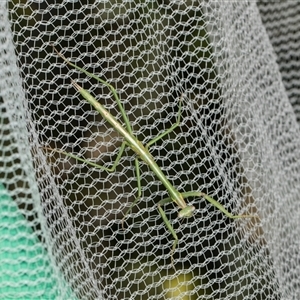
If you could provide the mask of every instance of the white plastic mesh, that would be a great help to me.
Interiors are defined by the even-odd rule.
[[[14,222],[16,227],[26,224],[37,243],[36,249],[43,249],[42,275],[37,267],[28,267],[28,272],[39,274],[35,282],[40,288],[29,292],[33,299],[300,299],[300,243],[299,174],[300,169],[299,100],[299,21],[300,9],[296,2],[260,3],[241,1],[71,1],[55,4],[51,1],[16,1],[0,1],[0,95],[1,117],[0,158],[1,180],[24,218]],[[51,151],[45,151],[42,146],[61,149],[102,165],[112,166],[123,138],[87,104],[71,85],[71,78],[88,90],[123,124],[116,102],[107,88],[66,65],[52,50],[51,43],[55,45],[67,58],[115,86],[122,101],[135,134],[145,144],[176,123],[179,97],[183,94],[183,116],[178,128],[151,147],[151,153],[171,183],[180,191],[202,191],[212,196],[234,214],[255,214],[259,218],[232,221],[205,200],[197,197],[185,199],[197,209],[194,217],[180,222],[177,217],[178,208],[171,203],[164,208],[179,238],[179,244],[174,254],[175,272],[172,267],[170,255],[173,239],[158,213],[157,202],[168,196],[164,187],[145,164],[141,164],[142,198],[127,217],[123,231],[121,220],[138,193],[133,150],[127,149],[114,173],[109,173]],[[0,282],[3,296],[11,296],[5,289],[13,285],[17,270]],[[1,248],[0,262],[3,269],[3,256],[9,248]],[[19,286],[33,286],[34,282],[20,281]],[[22,238],[21,228],[11,238]],[[15,289],[17,299],[27,296]],[[29,253],[27,245],[16,246]],[[39,250],[32,261],[38,261]]]

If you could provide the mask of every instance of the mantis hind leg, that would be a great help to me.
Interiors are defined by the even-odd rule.
[[[61,150],[49,148],[50,147],[43,147],[44,149],[53,151],[64,155],[72,158],[78,161],[85,163],[90,166],[91,166],[104,170],[108,172],[114,172],[120,160],[126,146],[127,146],[127,142],[123,141],[116,159],[111,168],[108,168],[92,162],[67,152]]]
[[[159,140],[161,139],[166,135],[172,132],[175,128],[179,126],[181,117],[182,109],[182,98],[181,96],[179,103],[179,108],[176,123],[171,126],[171,127],[161,134],[146,144],[146,149],[148,149],[151,145],[155,143]]]

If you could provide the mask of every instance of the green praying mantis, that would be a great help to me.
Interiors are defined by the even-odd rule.
[[[95,79],[109,89],[113,95],[120,111],[125,124],[125,128],[115,117],[86,90],[72,80],[72,84],[75,88],[101,115],[124,139],[122,143],[116,159],[111,168],[108,168],[86,160],[65,151],[45,147],[45,149],[52,150],[65,155],[94,167],[99,168],[108,172],[114,172],[126,147],[130,147],[136,154],[135,162],[135,166],[137,182],[137,196],[135,200],[127,211],[122,221],[122,224],[127,215],[137,203],[141,197],[141,185],[140,178],[139,159],[145,162],[165,187],[169,193],[169,197],[161,200],[157,204],[159,212],[166,226],[174,239],[170,255],[173,267],[173,254],[177,246],[179,240],[177,235],[166,215],[162,207],[167,204],[174,202],[179,208],[178,218],[189,218],[193,216],[196,207],[191,205],[187,205],[184,199],[191,197],[203,197],[222,212],[229,218],[234,219],[255,217],[251,215],[234,215],[227,211],[224,206],[205,193],[197,191],[180,192],[171,184],[158,165],[149,151],[150,146],[174,130],[180,124],[181,114],[181,100],[179,103],[179,109],[176,122],[167,130],[149,142],[144,146],[134,135],[127,115],[116,90],[113,86],[104,80],[72,63],[66,58],[53,46],[56,53],[69,65],[84,73],[88,76]]]

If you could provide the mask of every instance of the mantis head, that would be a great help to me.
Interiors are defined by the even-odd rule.
[[[178,216],[180,218],[189,218],[193,216],[193,211],[194,213],[195,207],[193,206],[186,206],[186,207],[179,211]]]

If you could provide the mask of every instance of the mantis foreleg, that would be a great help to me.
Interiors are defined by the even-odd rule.
[[[208,195],[202,192],[198,192],[196,191],[194,192],[184,192],[180,194],[183,196],[184,200],[185,199],[189,197],[202,197],[205,199],[218,209],[223,213],[229,218],[231,219],[246,218],[252,218],[255,216],[251,215],[234,215],[227,210],[223,205]],[[170,197],[168,198],[162,199],[159,203],[160,205],[164,205],[173,202],[173,201]],[[181,214],[181,211],[180,211],[178,216],[180,217],[178,218],[184,218],[185,216]]]

